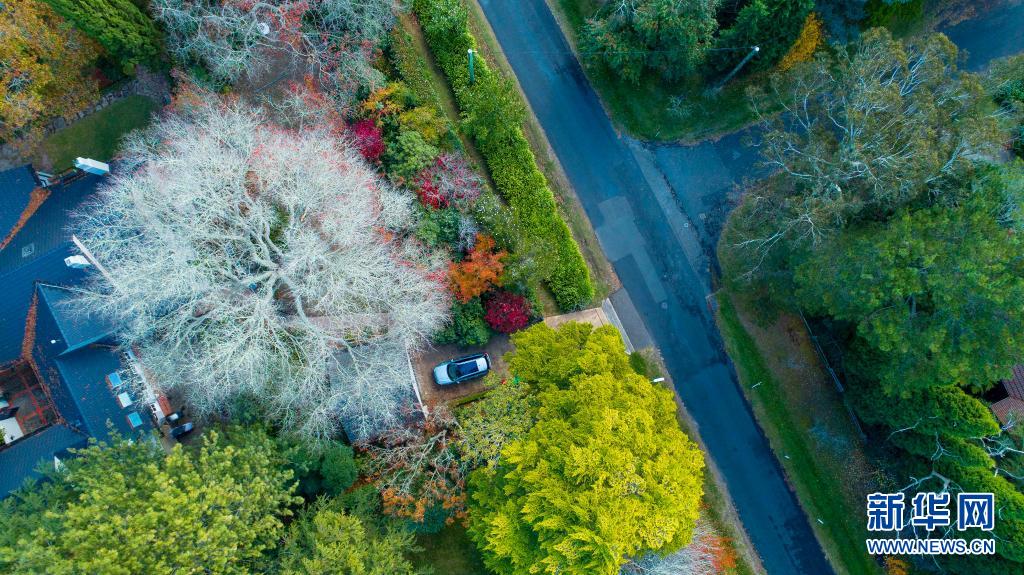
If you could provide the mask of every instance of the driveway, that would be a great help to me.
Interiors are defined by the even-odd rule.
[[[801,575],[833,573],[739,388],[735,372],[725,353],[708,304],[714,245],[738,174],[749,174],[755,156],[740,143],[742,135],[732,135],[716,143],[697,146],[650,146],[617,135],[543,0],[481,0],[481,5],[561,163],[594,226],[602,246],[665,359],[682,400],[698,424],[701,437],[724,476],[743,523],[768,573]]]

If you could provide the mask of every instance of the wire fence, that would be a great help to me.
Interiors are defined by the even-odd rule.
[[[827,331],[822,338],[817,336],[802,311],[798,311],[800,317],[804,324],[813,346],[822,364],[829,376],[831,381],[839,393],[840,397],[849,417],[862,441],[867,443],[867,436],[846,395],[843,382],[840,376],[841,372],[836,370],[832,365],[841,364],[841,351],[838,343]],[[822,344],[822,339],[826,340],[824,345],[831,348],[832,361]],[[838,363],[835,358],[839,358]]]

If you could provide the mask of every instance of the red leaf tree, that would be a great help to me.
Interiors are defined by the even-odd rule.
[[[531,307],[527,299],[520,295],[505,291],[500,291],[485,300],[485,319],[492,329],[501,333],[511,333],[524,328],[529,322]]]
[[[449,276],[452,292],[458,301],[465,303],[473,298],[481,295],[493,287],[501,285],[501,277],[504,270],[503,258],[508,254],[503,250],[497,250],[494,238],[483,234],[478,234],[473,250],[469,254],[462,262],[450,264]]]

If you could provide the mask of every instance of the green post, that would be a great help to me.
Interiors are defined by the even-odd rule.
[[[475,80],[474,67],[474,50],[471,48],[467,50],[468,58],[469,83],[473,84]]]

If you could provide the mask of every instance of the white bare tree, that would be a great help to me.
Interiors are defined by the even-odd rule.
[[[620,575],[715,575],[721,571],[717,564],[717,556],[721,551],[720,546],[724,544],[721,538],[717,537],[713,527],[704,517],[700,517],[694,526],[692,543],[676,552],[663,557],[657,554],[650,554],[630,560],[621,568]]]
[[[165,116],[151,130],[128,140],[121,168],[77,222],[77,234],[104,272],[83,290],[84,309],[116,315],[125,342],[136,347],[161,388],[179,390],[200,413],[220,412],[240,393],[257,397],[286,428],[319,439],[333,433],[340,417],[354,421],[356,434],[372,434],[397,424],[412,382],[406,352],[419,346],[443,323],[447,296],[417,245],[406,240],[413,213],[408,198],[377,177],[355,150],[323,128],[287,130],[273,126],[262,110],[233,105],[212,105],[188,115]]]
[[[310,71],[324,83],[348,89],[362,82],[371,84],[382,79],[369,63],[369,55],[394,25],[395,0],[155,0],[152,11],[167,29],[169,49],[181,60],[187,62],[200,61],[218,79],[231,82],[243,76],[253,77],[267,70],[275,54],[298,57],[308,65]]]

